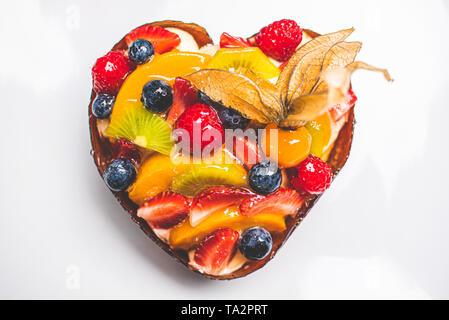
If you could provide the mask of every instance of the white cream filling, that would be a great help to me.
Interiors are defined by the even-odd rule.
[[[169,28],[164,28],[167,30],[176,34],[180,37],[181,42],[180,43],[176,48],[180,51],[191,52],[198,52],[199,48],[197,43],[193,36],[189,33],[181,29],[168,27]]]
[[[154,228],[152,229],[156,236],[160,239],[166,243],[168,243],[170,235],[170,229],[156,229]]]
[[[216,272],[211,274],[211,275],[220,276],[227,275],[232,273],[240,269],[243,265],[249,261],[249,260],[244,257],[239,251],[237,251],[232,259],[220,270]],[[202,267],[195,263],[194,259],[194,255],[195,251],[191,250],[188,254],[189,258],[189,264],[200,272],[205,273],[204,269]]]
[[[220,49],[219,45],[207,44],[199,49],[199,53],[201,53],[206,54],[211,56],[215,55],[216,52]]]

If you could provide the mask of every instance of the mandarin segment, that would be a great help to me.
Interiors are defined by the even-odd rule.
[[[177,163],[175,162],[168,156],[160,154],[154,154],[141,166],[137,176],[136,182],[129,188],[129,196],[131,200],[137,204],[141,205],[148,199],[168,189],[173,177],[187,170],[190,166],[181,162]]]
[[[189,221],[187,220],[178,226],[172,229],[170,235],[169,242],[172,247],[176,249],[184,249],[186,250],[198,243],[208,234],[220,228],[232,228],[232,229],[240,232],[246,229],[256,226],[262,227],[271,232],[283,232],[286,228],[284,217],[276,214],[261,214],[251,217],[242,216],[237,206],[232,206],[224,210],[220,210],[212,214],[205,220],[195,227],[192,227]]]
[[[164,54],[157,55],[148,63],[138,66],[134,72],[127,77],[121,88],[116,100],[111,120],[115,117],[119,117],[126,105],[126,101],[140,101],[143,87],[150,81],[157,79],[167,81],[172,87],[176,77],[181,77],[204,68],[211,56],[198,53],[180,52],[172,51]]]
[[[294,130],[286,130],[278,128],[276,124],[269,124],[265,129],[262,135],[261,145],[266,155],[272,159],[277,161],[280,167],[285,168],[293,167],[297,165],[306,158],[310,153],[312,142],[312,137],[308,131],[304,127]],[[277,133],[277,142],[271,140],[276,138],[276,131]]]

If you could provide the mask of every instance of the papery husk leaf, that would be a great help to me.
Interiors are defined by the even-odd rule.
[[[360,42],[341,42],[334,45],[329,48],[325,47],[321,47],[305,55],[294,69],[288,87],[287,96],[287,100],[291,101],[303,95],[307,95],[313,92],[315,87],[324,85],[326,82],[320,79],[320,75],[327,70],[339,67],[343,67],[354,61],[356,56],[360,50],[362,45]],[[315,91],[316,92],[320,92],[325,91],[326,88],[322,88],[325,90]]]
[[[306,54],[298,63],[294,69],[288,85],[286,101],[288,105],[293,100],[301,96],[309,94],[318,81],[321,74],[322,68],[326,54],[331,50],[327,47],[320,47]]]
[[[336,69],[334,68],[344,67],[353,62],[360,51],[362,46],[362,42],[342,42],[334,45],[327,53],[322,66],[321,72]],[[327,86],[326,81],[319,79],[313,89],[312,87],[311,93],[316,93],[323,92],[327,90]],[[298,96],[293,95],[292,99],[294,99]]]
[[[278,88],[272,83],[260,77],[253,73],[250,69],[246,68],[238,68],[235,72],[245,76],[252,80],[260,89],[260,95],[263,103],[277,119],[285,117],[283,106],[280,99],[280,92]]]
[[[290,79],[294,71],[300,60],[301,60],[309,53],[318,49],[323,48],[330,48],[337,43],[344,41],[354,30],[354,28],[342,30],[337,32],[319,36],[306,43],[299,48],[289,60],[283,69],[277,81],[276,86],[280,89],[281,93],[281,98],[284,102],[288,101],[287,98],[287,93],[289,85]]]
[[[363,62],[359,61],[350,64],[346,66],[346,68],[351,74],[357,70],[361,69],[371,71],[381,72],[384,76],[387,81],[393,81],[387,69],[383,69],[375,67]]]
[[[303,125],[305,121],[310,121],[326,111],[331,107],[338,104],[342,104],[346,102],[346,95],[350,86],[351,76],[354,71],[361,69],[382,72],[387,80],[391,82],[391,78],[387,70],[377,68],[362,62],[354,62],[345,67],[337,67],[324,71],[319,79],[325,82],[327,90],[319,93],[315,93],[298,97],[291,102],[289,106],[289,116],[279,124],[284,127],[298,127]]]
[[[209,98],[226,106],[234,109],[240,112],[244,117],[255,120],[262,123],[279,122],[279,114],[276,110],[281,109],[280,102],[272,96],[271,89],[267,90],[268,85],[261,79],[257,78],[258,84],[246,75],[225,70],[213,69],[202,69],[184,77],[188,80],[199,90],[205,93]],[[268,105],[272,103],[274,106]]]

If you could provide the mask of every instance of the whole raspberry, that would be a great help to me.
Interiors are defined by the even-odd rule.
[[[330,186],[332,179],[333,174],[331,169],[326,162],[315,156],[309,155],[307,159],[300,163],[296,168],[296,174],[294,174],[290,181],[293,188],[295,188],[300,194],[305,195],[317,195],[322,193]]]
[[[287,60],[291,57],[302,40],[303,31],[295,21],[285,19],[273,23],[261,29],[259,33],[256,36],[255,41],[257,46],[268,56],[282,62]]]
[[[93,85],[95,92],[114,95],[118,93],[120,87],[128,74],[133,70],[133,66],[128,57],[124,53],[123,51],[110,51],[104,56],[98,59],[92,69]]]
[[[197,151],[203,151],[204,148],[210,144],[211,149],[222,145],[224,141],[224,128],[215,110],[204,104],[198,103],[187,108],[178,119],[175,125],[175,129],[183,129],[187,133],[187,137],[180,131],[175,132],[178,142],[182,141],[184,147],[188,143],[191,155],[198,156]]]

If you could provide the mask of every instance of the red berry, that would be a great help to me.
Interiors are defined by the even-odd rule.
[[[178,136],[178,142],[182,140],[181,144],[185,144],[186,148],[190,147],[190,155],[197,155],[198,150],[202,152],[205,147],[209,145],[210,151],[222,145],[224,141],[224,128],[215,110],[209,106],[199,103],[198,103],[186,109],[178,119],[175,126],[176,129],[183,129],[189,135],[185,137],[182,131],[175,132]]]
[[[292,186],[300,193],[304,195],[317,195],[323,193],[330,185],[332,180],[333,174],[331,169],[326,162],[315,156],[309,154],[308,158],[301,163],[295,168],[296,172],[290,181]]]
[[[353,107],[355,104],[357,100],[357,96],[355,94],[352,89],[349,89],[347,95],[347,104],[351,107]]]
[[[209,274],[213,274],[221,270],[228,262],[234,252],[236,244],[240,236],[238,232],[228,228],[224,229],[220,229],[209,235],[204,239],[201,242],[196,249],[194,255],[194,262],[205,272]]]
[[[240,48],[249,47],[251,46],[248,40],[245,39],[240,37],[235,37],[225,32],[220,36],[220,48]]]
[[[284,61],[279,67],[280,70],[283,70],[286,65],[288,62],[289,61]]]
[[[133,65],[129,59],[124,53],[123,51],[110,51],[104,56],[98,59],[92,69],[92,74],[94,91],[98,93],[109,94],[113,95],[117,94],[122,84],[126,77],[133,69]]]
[[[128,140],[121,138],[119,139],[118,139],[113,143],[111,147],[111,151],[113,158],[117,159],[119,158],[123,158],[127,159],[131,161],[136,165],[140,163],[141,157],[140,153],[136,146],[131,142]]]
[[[232,205],[239,205],[243,200],[252,196],[252,193],[244,189],[225,187],[212,187],[195,196],[192,202],[190,216],[190,224],[195,227],[209,215],[219,210],[224,209]]]
[[[175,33],[169,31],[159,26],[143,25],[133,30],[126,35],[125,40],[128,46],[129,47],[135,40],[139,39],[143,39],[149,41],[153,45],[155,52],[161,54],[170,51],[179,45],[181,41],[179,36]]]
[[[243,215],[248,216],[253,216],[258,214],[269,213],[274,213],[282,215],[292,215],[296,214],[302,205],[304,200],[295,190],[291,189],[280,189],[275,192],[267,196],[256,195],[242,202],[240,206],[240,210]]]
[[[173,103],[171,108],[167,117],[167,121],[173,124],[185,110],[188,107],[198,102],[198,95],[197,91],[189,81],[178,76],[175,80],[173,87]]]
[[[261,29],[261,30],[256,36],[255,40],[258,47],[267,55],[279,61],[286,61],[291,57],[302,40],[303,31],[295,21],[285,19],[273,23]]]
[[[168,229],[174,227],[185,219],[189,212],[190,203],[187,198],[180,194],[172,192],[163,192],[145,202],[144,205],[139,208],[136,215],[143,219],[153,228]]]
[[[357,101],[357,98],[355,94],[352,90],[353,89],[349,89],[346,98],[346,103],[342,104],[338,104],[329,109],[330,114],[332,117],[334,121],[338,121],[340,119],[354,106],[356,101]]]
[[[233,152],[234,156],[238,159],[244,164],[246,168],[251,169],[253,165],[262,161],[266,159],[265,158],[263,152],[256,141],[247,137],[238,135],[234,135],[233,140]]]

